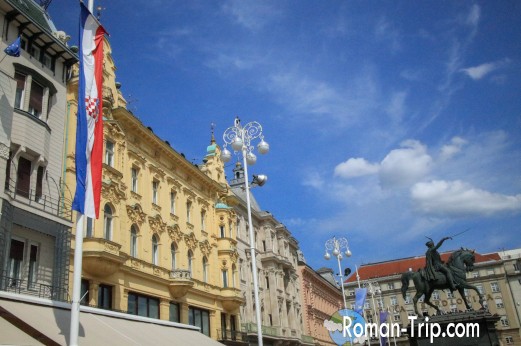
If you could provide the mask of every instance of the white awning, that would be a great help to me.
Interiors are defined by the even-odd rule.
[[[221,344],[199,332],[198,328],[182,324],[147,318],[81,306],[78,345],[151,345],[216,346]],[[0,344],[33,345],[42,344],[36,340],[46,343],[51,340],[60,345],[67,345],[69,341],[70,319],[70,304],[52,301],[0,291]]]

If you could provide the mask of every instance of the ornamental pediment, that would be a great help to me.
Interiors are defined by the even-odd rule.
[[[206,256],[210,256],[208,255],[210,254],[212,249],[212,245],[207,241],[209,240],[206,240],[201,242],[200,241],[199,246],[200,248],[202,253]]]
[[[162,179],[164,178],[166,174],[164,170],[151,163],[148,166],[149,169],[152,174],[158,176],[156,177]]]
[[[181,240],[183,236],[183,233],[182,233],[177,225],[173,225],[175,226],[168,226],[167,229],[169,235],[173,242],[179,243]]]
[[[159,214],[155,215],[157,216],[149,216],[148,218],[149,224],[153,232],[160,233],[164,233],[167,229],[167,224],[164,222]]]
[[[129,148],[127,152],[130,159],[138,160],[137,161],[144,166],[147,161],[147,159],[141,154]]]
[[[185,235],[185,243],[186,243],[188,248],[194,251],[198,243],[197,239],[194,233],[193,232],[188,235]]]
[[[102,182],[102,197],[106,200],[110,201],[114,205],[118,205],[121,200],[126,200],[126,197],[124,187],[120,184],[111,180],[106,180]]]
[[[132,205],[134,206],[128,205],[126,206],[127,214],[132,223],[138,224],[140,226],[145,222],[146,218],[146,213],[144,213],[142,207],[138,204]]]

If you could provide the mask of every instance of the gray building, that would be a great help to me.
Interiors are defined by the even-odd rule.
[[[69,117],[69,107],[66,101],[66,85],[71,66],[77,62],[77,56],[67,45],[68,36],[63,32],[57,31],[44,8],[32,0],[0,0],[0,22],[2,29],[1,52],[19,36],[21,41],[21,53],[19,57],[3,55],[0,61],[0,180],[2,184],[0,188],[0,289],[38,295],[42,297],[65,300],[67,297],[71,218],[71,191],[63,184],[64,160],[64,136],[75,136],[66,132],[66,122],[76,120]]]
[[[313,339],[304,334],[300,288],[300,278],[298,272],[299,243],[292,235],[290,231],[269,212],[262,210],[250,192],[253,228],[255,236],[256,262],[258,273],[260,307],[254,305],[253,279],[250,252],[250,239],[248,229],[244,170],[241,164],[237,163],[233,171],[233,178],[230,182],[230,186],[236,198],[232,204],[237,215],[237,226],[236,230],[240,285],[245,301],[240,314],[242,331],[246,333],[250,342],[257,343],[256,309],[260,308],[263,328],[264,345],[306,345],[313,344]]]

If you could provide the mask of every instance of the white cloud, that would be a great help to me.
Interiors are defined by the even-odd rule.
[[[426,147],[418,141],[414,140],[408,140],[401,143],[402,148],[393,150],[382,160],[380,172],[380,181],[383,188],[402,187],[406,187],[411,185],[423,178],[429,173],[432,163],[432,158],[427,152]]]
[[[490,73],[506,65],[509,61],[509,59],[504,59],[498,61],[486,63],[477,66],[465,68],[461,69],[461,71],[468,75],[468,76],[474,80],[478,80],[481,79]]]
[[[477,188],[469,184],[459,180],[453,181],[435,180],[430,182],[421,182],[414,185],[411,190],[411,197],[417,209],[422,212],[431,215],[463,216],[472,215],[490,215],[502,212],[521,212],[521,194],[513,196],[505,195],[494,193]]]
[[[468,24],[472,26],[477,26],[479,22],[481,10],[479,6],[476,4],[474,4],[471,8],[466,21],[467,23]]]
[[[391,99],[387,107],[386,111],[395,122],[400,122],[405,112],[405,101],[407,97],[407,92],[403,91],[399,92],[392,93]]]
[[[455,137],[451,139],[451,143],[443,146],[442,147],[440,151],[440,160],[444,161],[449,159],[451,158],[458,153],[461,152],[462,148],[467,142],[467,141],[460,137]]]
[[[363,176],[373,174],[378,172],[379,168],[379,164],[372,164],[366,160],[362,158],[349,158],[348,160],[337,165],[334,170],[334,175],[339,176],[345,178],[349,178]]]
[[[273,20],[281,16],[281,12],[276,8],[267,2],[266,1],[244,0],[228,0],[223,6],[223,11],[228,14],[229,14],[241,25],[251,30],[256,30],[260,29]]]

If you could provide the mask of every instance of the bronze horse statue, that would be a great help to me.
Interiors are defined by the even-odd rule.
[[[440,309],[434,304],[430,302],[431,295],[435,289],[447,289],[450,287],[444,274],[437,271],[435,280],[429,281],[425,279],[424,268],[414,272],[410,271],[403,274],[401,279],[402,283],[401,291],[404,299],[406,298],[406,292],[409,286],[409,282],[412,277],[416,289],[416,293],[413,300],[415,314],[419,316],[417,307],[417,303],[421,296],[425,294],[424,302],[435,309],[437,314],[441,313]],[[484,300],[482,295],[475,286],[471,285],[466,282],[466,273],[473,271],[475,259],[473,250],[461,248],[452,253],[447,264],[448,269],[453,273],[454,280],[457,285],[457,289],[468,310],[472,309],[465,296],[464,291],[465,288],[474,290],[478,294],[481,307],[484,308],[483,304]]]

